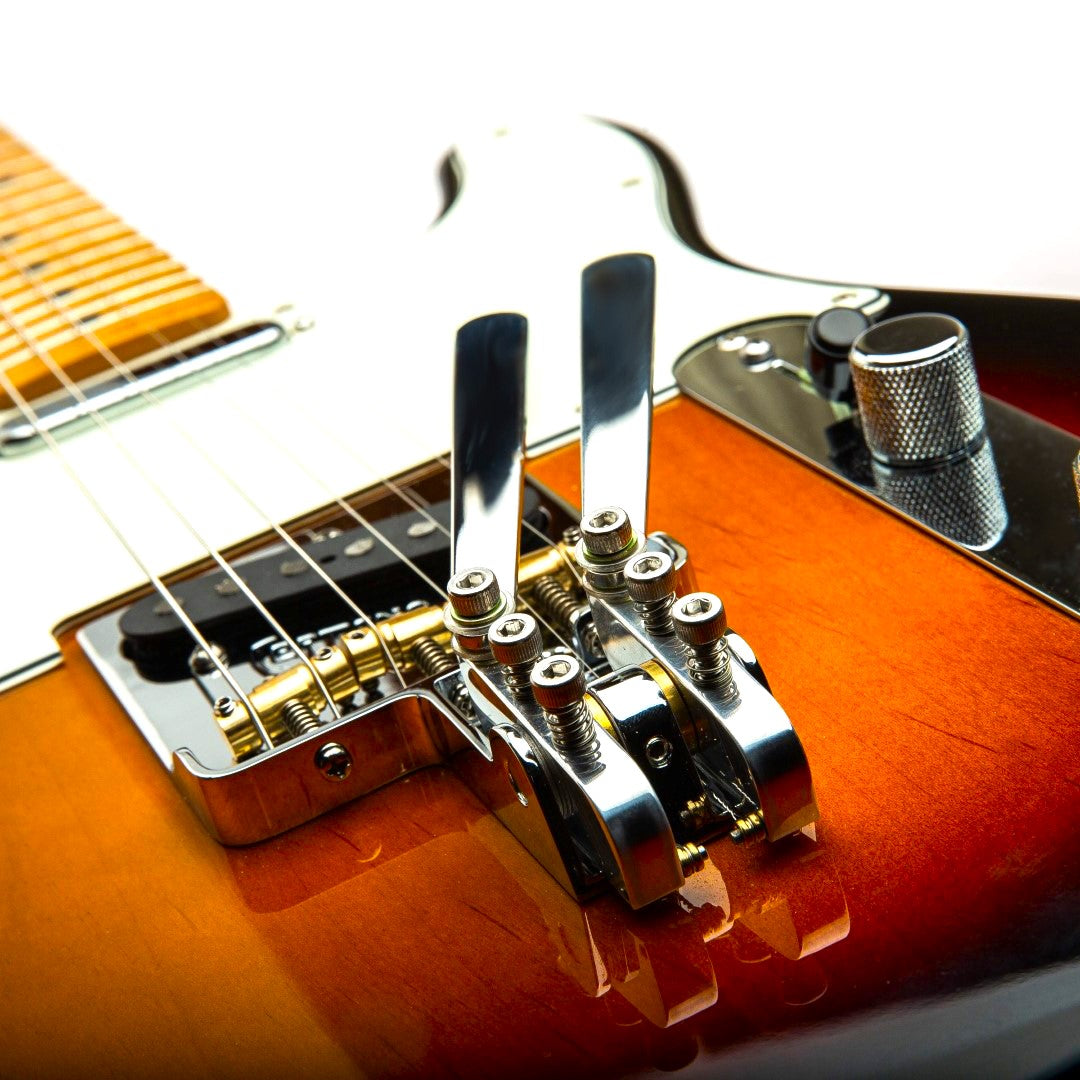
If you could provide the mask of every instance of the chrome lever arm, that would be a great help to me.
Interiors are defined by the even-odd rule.
[[[647,254],[622,254],[600,260],[585,268],[582,279],[582,511],[588,515],[604,505],[623,508],[635,532],[644,532],[647,507],[651,430],[655,289],[655,262]]]
[[[480,317],[459,328],[456,344],[454,382],[451,510],[453,574],[477,566],[491,570],[512,604],[516,585],[523,487],[523,454],[525,419],[525,366],[528,321],[520,314],[502,313]]]

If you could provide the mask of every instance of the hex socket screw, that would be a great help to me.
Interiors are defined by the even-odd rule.
[[[734,687],[730,663],[730,657],[724,635],[727,628],[726,614],[720,597],[708,592],[694,592],[675,600],[671,613],[676,634],[688,649],[688,670],[695,682],[727,691]]]
[[[482,619],[498,608],[501,598],[499,585],[493,572],[484,567],[474,567],[459,572],[452,576],[447,587],[447,595],[454,614],[458,619],[465,620]]]
[[[488,639],[492,654],[502,667],[509,689],[519,697],[528,691],[531,685],[531,670],[536,661],[540,658],[543,648],[542,636],[536,619],[528,613],[514,613],[500,617],[489,629]]]
[[[600,748],[592,716],[584,700],[586,684],[583,666],[578,658],[569,654],[558,654],[538,660],[531,672],[531,684],[535,700],[547,714],[553,744],[563,758],[587,774],[594,773],[599,762]]]
[[[648,552],[631,560],[626,568],[625,575],[629,595],[647,630],[657,636],[667,636],[675,632],[670,611],[675,599],[675,568],[671,556],[663,552]]]
[[[620,508],[611,506],[601,508],[582,518],[580,528],[584,549],[589,555],[600,558],[615,556],[626,549],[634,539],[634,530],[626,512]]]

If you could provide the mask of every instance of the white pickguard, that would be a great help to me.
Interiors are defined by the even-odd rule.
[[[849,303],[872,304],[874,291],[785,279],[742,271],[687,249],[667,224],[660,175],[644,146],[615,128],[583,120],[482,131],[457,146],[464,182],[454,206],[429,232],[402,246],[399,263],[384,268],[385,292],[319,311],[316,328],[275,353],[197,383],[109,423],[117,439],[206,541],[218,549],[433,456],[449,446],[449,374],[456,328],[476,315],[499,310],[518,310],[529,318],[528,438],[536,448],[577,428],[580,272],[587,263],[615,252],[649,251],[657,261],[656,390],[671,389],[673,364],[688,347],[719,330],[770,314],[809,314],[831,305],[837,293],[856,292]],[[0,558],[8,574],[0,633],[0,688],[26,677],[58,659],[52,630],[65,619],[143,582],[145,577],[53,455],[44,449],[0,463],[0,484],[8,514],[0,538]],[[207,551],[109,436],[94,428],[62,440],[64,453],[142,558],[157,573],[204,557]],[[248,494],[245,502],[225,475]]]

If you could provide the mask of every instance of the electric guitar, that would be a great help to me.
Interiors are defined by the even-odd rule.
[[[364,313],[367,347],[289,307],[237,319],[214,291],[114,218],[15,138],[0,140],[0,474],[12,513],[0,541],[8,573],[0,643],[0,743],[10,783],[0,814],[3,879],[0,1057],[5,1075],[127,1073],[537,1076],[675,1071],[903,1073],[918,1070],[1048,1072],[1075,1059],[1080,980],[1076,965],[1080,522],[1070,466],[1080,443],[1080,400],[1067,355],[1078,321],[1074,302],[929,293],[783,278],[736,266],[705,248],[679,177],[661,148],[621,128],[587,123],[499,131],[459,148],[446,169],[447,207],[409,264],[427,314],[419,326],[388,292],[383,310]],[[731,700],[714,707],[735,731],[714,785],[671,829],[671,878],[655,888],[658,847],[627,868],[591,860],[596,832],[538,840],[546,821],[575,819],[588,785],[521,770],[506,723],[469,742],[485,700],[533,716],[468,649],[467,618],[452,653],[442,607],[453,539],[464,551],[462,512],[468,440],[450,426],[452,393],[499,427],[469,369],[452,383],[455,331],[496,311],[528,316],[527,459],[517,587],[559,657],[569,645],[599,669],[625,646],[587,565],[589,538],[564,535],[594,503],[592,474],[648,505],[649,542],[722,601],[738,636],[726,640],[735,699],[780,702],[814,776],[790,828],[768,823],[767,767],[748,752],[747,791]],[[870,408],[842,386],[848,361],[830,354],[814,317],[829,310],[865,320],[868,335],[888,317],[940,310],[968,328],[983,388],[1041,418],[988,399],[977,439],[929,464],[887,462],[868,439]],[[651,456],[638,425],[616,443],[629,467],[580,476],[580,396],[582,269],[628,251],[652,256],[656,307]],[[617,717],[598,717],[598,753],[611,774],[631,748]],[[644,742],[636,761],[660,790],[676,738]],[[575,160],[572,179],[539,171],[543,160]],[[665,693],[673,715],[695,688]],[[498,793],[480,773],[503,761]],[[590,691],[612,713],[605,676]]]

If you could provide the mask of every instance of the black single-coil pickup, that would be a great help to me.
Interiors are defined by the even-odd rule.
[[[372,524],[379,535],[363,527],[298,543],[309,557],[368,616],[398,608],[416,600],[440,604],[443,598],[417,570],[441,588],[450,574],[449,501],[441,501],[416,511],[385,517]],[[354,621],[357,615],[314,568],[292,548],[279,543],[269,554],[254,555],[235,564],[236,572],[288,633],[297,635],[314,627]],[[245,656],[252,643],[275,632],[231,577],[219,569],[173,585],[170,590],[205,637],[232,657]],[[141,675],[151,681],[169,681],[189,675],[188,663],[196,643],[162,597],[153,593],[127,608],[120,620],[124,654],[136,664]],[[521,552],[533,551],[546,543],[548,517],[535,490],[526,485]]]

